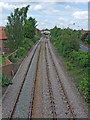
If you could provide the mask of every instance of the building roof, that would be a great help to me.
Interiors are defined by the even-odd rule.
[[[81,34],[90,33],[90,30],[82,30],[81,32],[83,33]]]
[[[7,39],[4,29],[6,28],[4,27],[0,27],[0,39]]]

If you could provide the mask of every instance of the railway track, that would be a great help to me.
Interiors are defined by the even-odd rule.
[[[72,118],[74,120],[76,116],[72,109],[72,107],[70,103],[70,99],[68,99],[68,98],[65,87],[61,81],[60,72],[57,65],[56,66],[55,60],[52,53],[50,46],[49,40],[44,38],[42,38],[36,45],[36,47],[31,58],[28,68],[21,86],[16,98],[15,102],[12,108],[9,112],[8,119],[9,120],[17,118],[31,119],[36,118],[51,118],[55,119],[60,118],[67,118],[68,120]]]
[[[61,92],[60,90],[64,103],[65,101],[66,107],[67,107],[69,112],[71,115],[71,117],[69,117],[74,119],[75,116],[74,115],[70,105],[69,102],[68,98],[66,94],[62,83],[59,76],[58,72],[59,72],[56,67],[53,59],[52,54],[49,47],[48,42],[47,40],[46,44],[47,50],[48,48],[47,52],[49,52],[52,63],[52,64],[54,67],[54,69],[58,78],[58,84],[60,88]],[[50,88],[52,89],[51,83],[49,79],[49,74],[48,63],[46,59],[47,67],[47,71],[49,83]],[[52,103],[54,104],[53,107],[54,105],[53,110],[54,116],[56,116],[57,113],[56,112],[54,108],[55,108],[55,106],[54,99]],[[53,98],[52,90],[50,93],[52,97]],[[47,55],[46,54],[46,56],[47,56]],[[56,78],[56,80],[57,80],[57,79]],[[54,118],[55,118],[56,117],[54,117]]]
[[[20,98],[20,96],[22,93],[23,87],[25,83],[26,79],[26,78],[29,73],[28,73],[33,60],[36,52],[37,50],[38,49],[40,49],[41,41],[39,41],[36,45],[36,47],[31,59],[26,73],[23,81],[19,92],[16,98],[16,101],[12,108],[12,110],[11,110],[9,115],[8,116],[8,120],[11,120],[13,118],[18,118],[16,117],[20,118],[20,116],[21,112],[20,111],[19,115],[14,116],[15,112],[16,112],[16,108]],[[24,117],[28,118],[26,117],[28,116],[29,119],[31,115],[31,111],[30,111],[32,107],[33,99],[33,95],[34,87],[32,87],[31,97],[30,101],[29,112],[28,110],[28,115],[27,116],[23,116],[22,118]],[[39,54],[39,50],[38,50],[38,54]],[[34,83],[35,85],[35,80]],[[38,48],[38,47],[39,47],[40,48]],[[36,72],[36,71],[35,70],[35,72]],[[17,112],[18,112],[18,111],[17,110]]]
[[[46,66],[46,71],[47,75],[48,85],[50,97],[51,108],[52,110],[53,118],[57,118],[56,110],[54,100],[52,88],[51,83],[49,77],[49,72],[47,59],[46,46],[46,41],[45,43],[45,54]]]
[[[32,102],[29,108],[30,112],[29,110],[29,114],[28,118],[32,118],[32,113],[33,107],[34,97],[35,91],[36,87],[35,89],[36,84],[38,71],[39,65],[38,66],[40,59],[41,47],[40,45],[40,49],[38,57],[36,69],[36,73],[35,77],[34,86],[32,92],[32,99],[33,97]]]
[[[52,82],[50,76],[50,70],[48,66],[49,66],[48,59],[48,54],[50,58],[50,60],[51,60],[53,64],[52,64],[54,67],[56,74],[58,78],[58,88],[59,86],[61,91],[59,91],[63,93],[61,93],[63,100],[61,101],[65,101],[63,103],[67,105],[66,106],[67,110],[65,114],[66,114],[65,118],[68,118],[67,114],[70,114],[69,117],[74,119],[74,116],[72,111],[70,107],[70,105],[68,101],[68,99],[64,91],[64,89],[60,81],[60,79],[55,65],[51,54],[50,50],[48,46],[48,44],[46,41],[44,47],[45,45],[45,52],[44,50],[45,54],[45,58],[46,66],[46,71],[47,81],[45,82],[48,82],[49,98],[51,110],[51,113],[53,117],[53,118],[57,119],[55,118],[60,118],[60,114],[59,116],[58,113],[56,109],[55,97],[53,92],[54,92],[52,85]],[[31,117],[30,118],[36,117],[34,116],[35,114],[36,113],[32,111],[35,111],[35,110],[37,106],[32,105],[32,109],[31,112],[32,110],[31,115],[30,113]],[[35,81],[39,80],[38,79],[37,77],[38,75],[37,76],[38,72],[39,66],[37,63],[37,72]],[[40,60],[40,53],[39,55],[38,62],[39,60],[38,64],[40,62],[39,58]],[[35,90],[36,89],[34,85],[34,90],[35,91]],[[34,99],[36,98],[33,98],[33,102],[34,104]],[[39,93],[36,91],[36,95],[37,94]],[[33,96],[36,97],[34,94]],[[34,93],[35,94],[35,92],[32,92]],[[59,101],[59,96],[58,99]],[[33,112],[33,117],[32,115]],[[62,118],[64,117],[63,115]],[[56,90],[55,92],[57,92]],[[62,105],[63,108],[63,104]],[[39,109],[41,109],[40,107]],[[60,111],[60,108],[59,109]]]

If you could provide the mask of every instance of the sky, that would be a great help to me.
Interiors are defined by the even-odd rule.
[[[66,28],[68,27],[72,29],[82,29],[86,30],[90,29],[88,27],[88,0],[70,0],[61,0],[63,1],[57,0],[45,0],[44,2],[41,0],[37,0],[37,2],[36,2],[33,0],[33,2],[29,0],[0,0],[0,26],[4,26],[6,25],[8,21],[7,20],[7,16],[9,16],[12,11],[13,13],[15,8],[20,8],[24,7],[28,5],[30,5],[27,15],[28,19],[30,16],[36,19],[37,23],[37,28],[41,30],[46,28],[51,29],[56,26],[60,28]]]

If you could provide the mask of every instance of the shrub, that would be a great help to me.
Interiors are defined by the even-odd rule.
[[[17,52],[17,56],[18,58],[22,56],[23,56],[26,51],[25,48],[21,47],[19,47]]]
[[[10,61],[12,61],[12,54],[10,54],[8,58],[9,58]]]
[[[33,40],[34,43],[41,38],[41,35],[37,34],[36,34]]]
[[[90,102],[89,100],[90,96],[90,84],[88,80],[88,76],[84,76],[84,77],[81,81],[78,87],[80,90],[81,91],[82,91],[84,98],[87,102]]]
[[[33,39],[25,38],[23,42],[23,47],[28,50],[29,48],[30,50],[30,47],[34,44],[32,40]]]
[[[62,55],[65,57],[69,57],[69,55],[73,50],[78,51],[80,47],[78,36],[75,31],[74,33],[73,31],[73,33],[65,29],[66,30],[62,30],[56,27],[50,31],[52,32],[50,33],[51,37],[50,37],[52,42],[55,46],[57,49],[61,54]]]
[[[1,80],[0,83],[3,87],[6,86],[7,86],[14,83],[12,83],[12,80],[11,80],[3,74],[2,75],[2,80],[1,78],[2,82]],[[0,75],[1,77],[1,73]]]
[[[74,63],[75,63],[81,67],[88,67],[88,55],[89,57],[88,52],[79,51],[77,52],[78,51],[73,51],[70,55],[72,56],[70,56],[72,61],[74,61]]]
[[[66,63],[69,71],[70,69],[71,71],[72,65],[69,61]]]

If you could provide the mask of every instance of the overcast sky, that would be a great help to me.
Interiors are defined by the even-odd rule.
[[[37,20],[37,24],[39,29],[43,29],[47,28],[51,29],[52,28],[56,25],[56,26],[61,28],[65,28],[69,27],[73,29],[82,29],[88,30],[88,0],[73,0],[72,2],[68,0],[64,1],[66,0],[58,1],[60,0],[52,0],[52,3],[50,0],[46,0],[43,2],[40,1],[40,0],[37,2],[27,2],[31,0],[24,0],[26,1],[20,0],[1,0],[0,5],[0,26],[5,26],[7,22],[7,16],[9,16],[11,12],[13,12],[15,8],[19,7],[20,8],[29,4],[30,6],[28,13],[28,17],[30,17],[30,16],[36,19]],[[75,25],[72,24],[75,23]],[[12,2],[13,1],[15,2]]]

